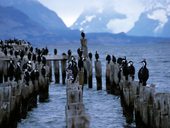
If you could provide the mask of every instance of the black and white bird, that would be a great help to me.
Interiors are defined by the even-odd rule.
[[[144,60],[140,63],[143,63],[143,65],[140,69],[138,73],[139,83],[142,83],[143,86],[146,86],[147,85],[147,81],[149,77],[149,71],[147,67],[146,68],[147,63],[146,60]]]
[[[133,61],[129,61],[128,63],[128,67],[130,78],[131,76],[133,81],[134,80],[135,74],[135,68],[133,64]]]
[[[128,80],[129,71],[128,68],[128,64],[126,58],[126,56],[122,61],[122,65],[123,75],[124,75],[126,80]]]

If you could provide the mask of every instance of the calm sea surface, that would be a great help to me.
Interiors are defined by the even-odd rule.
[[[97,80],[93,79],[93,89],[88,89],[86,85],[84,92],[84,100],[86,111],[90,116],[91,128],[135,128],[135,123],[129,124],[126,123],[126,119],[123,115],[122,108],[120,104],[120,98],[112,95],[108,95],[105,90],[105,62],[106,64],[105,58],[107,54],[113,54],[117,57],[122,57],[126,56],[128,60],[133,60],[136,68],[137,73],[139,69],[142,65],[139,62],[144,59],[146,59],[148,64],[148,68],[150,72],[150,76],[147,84],[156,84],[156,92],[170,92],[170,43],[152,43],[130,44],[112,44],[104,43],[102,44],[89,44],[88,48],[90,52],[95,53],[95,50],[99,52],[101,62],[102,60],[103,82],[103,91],[96,91],[96,81]],[[28,113],[28,117],[19,123],[18,128],[66,128],[65,117],[66,93],[66,89],[64,85],[56,85],[53,83],[51,83],[49,92],[50,94],[49,102],[43,103],[38,103],[38,107],[33,109],[32,111]],[[58,48],[58,54],[62,54],[62,52],[67,52],[68,48],[72,50],[73,54],[76,54],[77,49],[80,45],[67,44],[59,45],[57,44],[52,46],[48,46],[53,54],[53,48]],[[136,80],[138,80],[136,73]]]

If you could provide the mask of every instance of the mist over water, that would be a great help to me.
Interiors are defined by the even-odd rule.
[[[156,43],[126,44],[109,44],[105,43],[101,44],[89,44],[88,47],[89,51],[93,53],[93,55],[97,50],[100,56],[101,62],[102,60],[103,84],[103,91],[96,91],[96,81],[94,76],[95,74],[93,68],[93,89],[89,89],[85,86],[83,99],[85,105],[86,111],[90,116],[90,128],[101,128],[105,127],[110,128],[135,128],[135,123],[129,124],[126,123],[126,119],[123,115],[122,108],[120,104],[120,100],[118,96],[110,95],[106,93],[105,88],[105,69],[106,63],[105,58],[107,54],[114,54],[117,58],[126,56],[128,60],[134,61],[134,65],[136,69],[136,75],[135,80],[138,80],[137,73],[142,64],[138,63],[145,58],[147,61],[147,66],[149,70],[150,74],[149,81],[148,79],[148,84],[156,84],[156,92],[170,92],[170,85],[169,87],[170,79],[170,53],[169,51],[170,47],[170,43]],[[37,108],[35,108],[30,112],[28,113],[28,117],[20,122],[17,128],[31,128],[29,127],[38,128],[66,128],[65,116],[66,94],[66,89],[65,85],[56,85],[53,83],[51,83],[49,91],[50,95],[49,102],[43,103],[39,103]],[[68,48],[72,50],[73,54],[77,54],[77,49],[81,45],[74,45],[70,44],[66,45],[57,44],[52,46],[47,46],[51,49],[51,54],[53,54],[53,49],[56,48],[58,49],[58,54],[62,54],[62,52],[67,52]],[[93,59],[94,61],[94,54]]]

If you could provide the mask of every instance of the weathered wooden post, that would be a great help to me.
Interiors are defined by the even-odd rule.
[[[81,49],[83,52],[83,57],[86,58],[88,57],[88,52],[87,43],[87,39],[85,37],[85,33],[83,31],[81,34],[82,38],[80,39],[81,43]]]
[[[0,104],[1,102],[0,107],[0,127],[9,127],[10,123],[9,125],[10,121],[9,123],[10,118],[11,106],[11,92],[12,94],[11,89],[12,91],[11,86],[7,86],[6,84],[0,84],[0,97],[1,95],[0,100]]]
[[[39,78],[39,83],[40,87],[39,90],[40,88],[39,93],[39,101],[42,102],[44,102],[47,98],[48,100],[49,94],[49,75],[48,77],[49,72],[49,68],[46,64],[46,60],[45,57],[42,61],[43,64],[41,68],[41,72]]]
[[[54,72],[55,79],[55,83],[59,84],[60,82],[60,74],[59,65],[59,61],[54,60],[53,62]],[[54,55],[57,56],[57,49],[54,49]]]
[[[65,84],[66,74],[66,54],[64,53],[63,52],[62,57],[63,57],[61,62],[62,76],[62,84],[64,85]]]
[[[110,68],[111,72],[110,73],[110,77],[111,91],[112,94],[117,94],[115,95],[120,94],[120,91],[118,83],[119,83],[118,72],[119,74],[119,67],[117,63],[116,64],[116,59],[113,55],[112,57],[112,61],[110,63]]]
[[[84,81],[84,70],[82,57],[81,56],[78,62],[79,71],[78,72],[79,80],[79,84],[82,85],[82,89],[83,91]]]
[[[83,31],[81,34],[82,38],[80,39],[81,43],[81,50],[83,51],[83,55],[82,53],[84,59],[85,59],[84,63],[85,63],[84,65],[86,65],[86,60],[87,56],[88,58],[88,53],[87,40],[85,37],[85,33]],[[87,71],[85,67],[84,70],[84,84],[87,84]]]
[[[110,55],[107,55],[106,60],[107,61],[106,66],[106,90],[109,94],[111,91],[111,83],[110,79],[111,69],[110,63],[111,59]]]
[[[97,90],[102,90],[102,68],[101,61],[97,59],[99,59],[99,55],[96,50],[95,59],[96,57],[95,66],[95,73],[97,86]]]
[[[89,56],[86,61],[87,73],[88,83],[88,87],[91,88],[93,87],[92,76],[92,68],[93,70],[92,65],[92,53],[89,53]]]
[[[49,61],[47,61],[48,68],[49,72],[48,73],[49,81],[52,82],[52,64],[50,59]]]
[[[85,112],[85,108],[83,102],[82,85],[80,85],[77,83],[72,83],[73,81],[72,82],[72,77],[73,75],[71,70],[70,72],[68,68],[67,72],[68,70],[67,79],[67,89],[66,87],[67,100],[65,109],[66,117],[66,122],[67,128],[89,128],[89,118],[87,114]]]

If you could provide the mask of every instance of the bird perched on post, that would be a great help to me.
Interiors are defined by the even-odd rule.
[[[99,55],[96,50],[95,57],[97,62],[99,58]]]
[[[140,63],[143,63],[143,65],[140,69],[138,73],[139,83],[142,83],[143,86],[146,86],[147,83],[146,83],[149,77],[149,71],[146,66],[147,64],[146,60],[145,59]]]
[[[135,74],[135,68],[133,64],[133,61],[129,61],[128,63],[129,65],[128,67],[130,78],[131,76],[133,81],[134,80]]]
[[[83,39],[85,38],[85,34],[82,30],[81,35]]]
[[[123,75],[124,75],[126,80],[128,80],[129,71],[128,68],[128,64],[125,56],[124,59],[122,61],[122,65]]]

